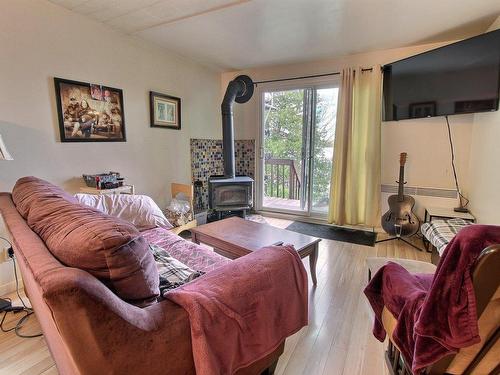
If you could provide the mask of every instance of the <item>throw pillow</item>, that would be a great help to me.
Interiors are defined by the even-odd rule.
[[[113,195],[103,194],[105,195],[76,194],[75,198],[81,203],[99,210],[109,215],[114,216],[131,223],[140,231],[160,227],[167,229],[171,229],[173,227],[153,200],[153,199],[145,195],[131,195],[125,194]]]

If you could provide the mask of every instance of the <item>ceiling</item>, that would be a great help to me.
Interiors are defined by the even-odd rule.
[[[268,65],[309,61],[369,51],[463,38],[484,32],[500,13],[500,1],[496,0],[333,0],[96,0],[48,0],[68,9],[87,16],[121,31],[153,42],[179,54],[220,70],[235,70]]]

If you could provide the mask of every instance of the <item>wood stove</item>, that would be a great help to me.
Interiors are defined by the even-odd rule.
[[[235,101],[239,103],[245,103],[252,97],[254,87],[253,82],[250,77],[243,75],[237,77],[229,83],[221,106],[222,117],[223,137],[224,176],[212,176],[209,180],[209,207],[217,212],[219,219],[224,211],[241,211],[245,217],[247,211],[253,207],[253,179],[247,176],[235,176],[235,169],[234,138],[233,113],[233,105]]]
[[[224,177],[212,177],[209,181],[209,203],[211,208],[217,211],[243,211],[245,212],[253,207],[253,179],[247,176],[238,176],[229,179]]]

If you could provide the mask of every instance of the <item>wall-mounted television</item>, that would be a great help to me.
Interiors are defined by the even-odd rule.
[[[384,76],[383,87],[384,109],[383,121],[389,121],[457,114],[481,112],[498,110],[499,104],[500,78],[500,29],[468,39],[388,64],[383,66]]]

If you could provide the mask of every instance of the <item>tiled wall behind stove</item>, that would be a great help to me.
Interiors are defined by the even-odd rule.
[[[201,208],[204,209],[208,208],[208,180],[211,175],[224,175],[222,144],[222,140],[210,139],[190,139],[191,157],[192,181],[201,181],[203,185],[200,189],[195,187],[195,206],[199,207],[200,196],[201,198]],[[235,140],[235,153],[236,175],[246,175],[254,178],[255,170],[255,140]]]

